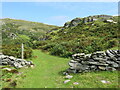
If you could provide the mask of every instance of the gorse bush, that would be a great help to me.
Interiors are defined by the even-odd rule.
[[[33,47],[31,48],[35,49],[39,49],[43,47],[42,46],[46,45],[48,43],[44,41],[34,41],[33,43]]]
[[[44,50],[48,50],[48,51],[55,47],[56,45],[56,43],[49,43],[41,48]]]
[[[13,56],[17,58],[21,58],[21,53],[22,49],[21,51],[21,45],[2,45],[2,53],[6,55]],[[32,55],[32,49],[29,47],[24,46],[24,57],[25,59],[31,57]]]
[[[90,40],[85,39],[87,40],[80,39],[76,41],[75,40],[71,40],[71,42],[67,41],[65,42],[64,40],[62,43],[62,41],[58,43],[54,42],[50,43],[46,42],[48,44],[41,46],[41,49],[46,51],[50,52],[51,55],[59,56],[64,57],[70,57],[73,55],[71,54],[80,53],[86,53],[86,54],[95,52],[96,51],[100,51],[105,50],[115,47],[119,46],[118,45],[118,41],[115,37],[115,39],[107,40],[109,41],[104,41],[104,38],[103,40],[99,38],[92,38],[92,40],[88,39]]]
[[[51,56],[52,55],[65,57],[66,53],[67,52],[65,47],[59,44],[56,44],[50,51]]]

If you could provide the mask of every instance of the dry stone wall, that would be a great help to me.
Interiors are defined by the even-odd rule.
[[[80,53],[72,55],[72,60],[70,60],[68,64],[69,64],[70,67],[67,71],[67,73],[80,73],[84,72],[97,71],[112,71],[120,69],[120,50],[109,50],[105,51],[98,51],[91,54]]]
[[[8,56],[6,55],[0,54],[0,65],[10,65],[15,67],[16,68],[21,68],[27,66],[33,65],[33,62],[32,61],[28,61],[21,59],[16,58],[12,56]]]

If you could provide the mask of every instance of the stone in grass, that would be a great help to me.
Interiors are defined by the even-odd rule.
[[[4,70],[11,71],[13,69],[9,68],[3,68]]]
[[[68,75],[64,77],[68,79],[69,79],[73,77],[74,76]]]
[[[72,83],[75,85],[76,85],[80,84],[77,82]]]
[[[31,68],[35,67],[33,66],[35,65],[30,65]]]
[[[67,72],[63,72],[63,75],[68,75],[68,73]]]
[[[107,83],[105,84],[110,83],[110,81],[102,80],[100,81],[103,83]]]
[[[8,71],[7,69],[7,71],[11,73],[16,73],[17,75],[18,71],[17,69],[12,69]]]
[[[64,83],[65,84],[71,81],[69,80],[65,80]]]

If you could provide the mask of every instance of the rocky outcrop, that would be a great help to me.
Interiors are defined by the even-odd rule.
[[[21,59],[16,58],[12,56],[8,56],[6,55],[0,54],[0,65],[10,65],[15,67],[16,68],[21,68],[27,66],[33,65],[32,61],[28,61]]]
[[[68,28],[70,26],[70,22],[66,22],[64,25],[64,28]]]
[[[76,18],[72,20],[70,24],[71,28],[73,26],[76,26],[80,23],[81,19],[80,18]]]
[[[106,51],[98,51],[91,54],[88,54],[80,53],[72,55],[72,61],[71,59],[69,63],[68,63],[70,67],[67,71],[67,73],[80,73],[84,72],[97,71],[112,71],[120,69],[119,64],[120,66],[120,50],[108,50]]]
[[[94,15],[96,16],[92,16],[96,18],[102,18],[100,17],[104,18],[108,18],[112,19],[113,17],[114,16],[106,15]]]
[[[111,21],[113,18],[113,16],[105,15],[96,15],[94,16],[90,16],[83,18],[76,18],[70,21],[65,23],[64,26],[64,28],[73,27],[79,25],[81,22],[84,23],[92,22],[97,20],[101,21],[105,21],[110,19]],[[116,23],[116,22],[115,21],[115,23]]]
[[[73,21],[68,22],[67,21],[64,25],[65,28],[70,27],[76,26],[80,23],[81,19],[82,18],[76,18],[72,20]]]

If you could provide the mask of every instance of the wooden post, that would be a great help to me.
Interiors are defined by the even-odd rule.
[[[22,51],[21,56],[23,60],[24,58],[24,44],[22,43],[21,49],[22,47]]]

